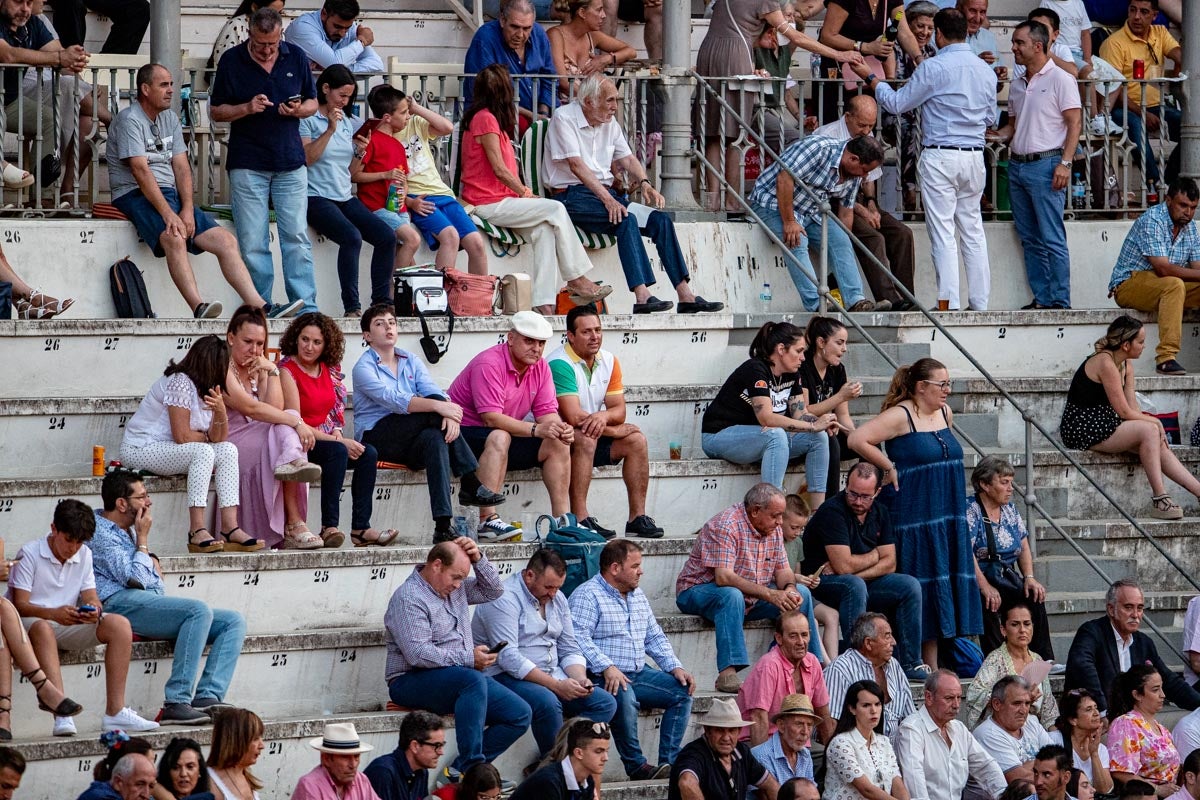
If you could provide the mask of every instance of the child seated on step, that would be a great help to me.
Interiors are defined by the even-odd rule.
[[[387,85],[380,85],[370,92],[367,100],[375,119],[368,120],[355,137],[355,153],[350,165],[351,180],[358,185],[358,198],[369,210],[389,224],[395,233],[397,244],[395,268],[412,267],[420,241],[420,234],[412,224],[406,206],[408,162],[399,136],[409,116],[408,99],[403,93]]]

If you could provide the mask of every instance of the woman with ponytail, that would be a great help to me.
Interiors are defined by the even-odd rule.
[[[883,482],[890,485],[881,497],[890,509],[897,550],[897,572],[918,578],[922,587],[922,647],[925,664],[936,668],[939,640],[978,635],[983,631],[981,603],[975,576],[972,538],[965,519],[966,495],[962,448],[951,431],[952,414],[946,404],[951,385],[947,368],[935,359],[923,358],[896,371],[880,414],[850,434],[848,446],[884,472]],[[887,453],[879,448],[886,441]]]
[[[1095,342],[1095,353],[1082,363],[1073,376],[1060,424],[1060,435],[1064,445],[1072,449],[1111,453],[1134,453],[1138,455],[1152,490],[1150,515],[1158,519],[1175,520],[1183,518],[1183,510],[1166,491],[1163,479],[1164,474],[1192,494],[1200,498],[1200,482],[1181,463],[1169,447],[1161,421],[1141,411],[1135,396],[1134,362],[1144,352],[1146,335],[1142,321],[1123,314],[1111,323],[1105,336]]]
[[[838,430],[830,435],[826,493],[832,495],[840,490],[840,463],[858,457],[847,446],[847,434],[856,427],[849,413],[849,402],[862,394],[862,383],[848,381],[846,369],[842,361],[847,351],[847,330],[844,324],[835,318],[816,315],[810,319],[805,332],[806,349],[804,361],[799,370],[801,382],[809,402],[808,411],[814,415],[833,413],[837,416]]]

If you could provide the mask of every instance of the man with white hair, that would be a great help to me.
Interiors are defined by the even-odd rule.
[[[1052,742],[1036,715],[1030,713],[1032,693],[1029,683],[1019,675],[1005,675],[993,685],[988,708],[991,715],[974,729],[974,737],[994,758],[1009,782],[1019,779],[1033,780],[1037,752]],[[967,720],[969,726],[974,720]]]
[[[120,758],[114,767],[110,783],[111,789],[123,800],[151,800],[153,790],[157,784],[154,764],[143,754],[129,754]]]
[[[619,97],[615,84],[604,76],[591,76],[579,83],[575,100],[556,109],[549,126],[542,175],[546,194],[563,202],[574,225],[593,234],[614,235],[628,287],[634,294],[633,314],[669,311],[674,304],[649,293],[656,280],[641,235],[647,236],[654,242],[663,267],[678,295],[678,313],[716,312],[724,308],[723,303],[707,301],[691,291],[688,271],[672,219],[662,212],[666,200],[655,190],[615,118]],[[625,172],[627,189],[643,201],[633,206],[612,188],[614,162]]]
[[[320,764],[300,778],[291,796],[291,800],[380,800],[367,777],[359,771],[361,754],[374,750],[372,746],[361,741],[353,723],[329,723],[324,726],[323,736],[310,740],[309,745],[320,753]]]

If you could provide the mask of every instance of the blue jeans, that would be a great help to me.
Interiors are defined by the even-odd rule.
[[[660,730],[658,764],[672,764],[678,754],[690,721],[692,697],[673,675],[647,665],[636,674],[627,674],[630,682],[629,688],[619,689],[616,696],[616,712],[612,721],[612,731],[617,750],[627,774],[631,774],[647,762],[640,746],[637,726],[639,708],[664,709]]]
[[[896,641],[896,658],[904,669],[909,669],[921,663],[920,636],[922,613],[922,595],[919,581],[908,575],[893,573],[879,577],[867,582],[855,575],[823,575],[813,594],[821,601],[837,608],[841,622],[843,640],[848,644],[855,619],[868,610],[884,613],[893,621],[893,630]]]
[[[345,446],[339,442],[329,441],[317,441],[308,453],[308,460],[322,467],[321,488],[321,524],[323,528],[338,527],[340,515],[340,495],[343,489],[345,474],[348,469],[353,469],[351,531],[363,531],[371,528],[370,521],[373,508],[373,495],[379,458],[375,448],[368,444],[364,444],[364,451],[360,459],[350,460]]]
[[[339,246],[337,261],[337,268],[344,311],[361,310],[358,287],[359,259],[363,241],[367,241],[373,248],[371,263],[371,304],[391,302],[391,281],[395,258],[396,241],[394,233],[387,223],[372,213],[355,196],[343,202],[311,195],[308,199],[307,221],[313,229]]]
[[[1023,163],[1010,160],[1008,170],[1011,207],[1014,222],[1023,247],[1026,272],[1034,300],[1041,305],[1070,307],[1070,264],[1063,218],[1067,189],[1053,190],[1052,183],[1054,170],[1060,163],[1056,156]]]
[[[453,666],[433,669],[417,669],[394,678],[389,685],[390,699],[398,705],[427,710],[440,715],[454,714],[458,754],[452,765],[463,773],[476,763],[492,761],[507,750],[529,727],[531,719],[530,707],[521,698],[494,679],[470,668]]]
[[[1119,106],[1111,110],[1111,116],[1114,121],[1125,126],[1129,139],[1132,144],[1135,161],[1142,164],[1146,181],[1157,183],[1160,179],[1160,172],[1158,163],[1152,152],[1149,139],[1145,134],[1145,128],[1142,116],[1132,114],[1126,115],[1124,106]],[[1170,107],[1154,106],[1143,109],[1160,117],[1160,124],[1166,125],[1169,138],[1175,141],[1180,141],[1181,111]]]
[[[174,640],[172,670],[165,687],[165,703],[190,703],[200,698],[223,700],[237,663],[245,633],[245,623],[241,614],[235,611],[209,608],[204,602],[193,599],[166,596],[139,589],[123,589],[104,600],[104,611],[126,617],[135,633],[144,638]],[[197,677],[206,644],[212,646],[197,683]]]
[[[759,599],[747,612],[744,594],[733,586],[720,587],[715,583],[704,583],[691,587],[677,596],[677,606],[683,612],[700,616],[716,625],[717,670],[733,667],[740,670],[750,664],[745,642],[743,627],[745,621],[777,618],[780,613],[779,607]],[[796,585],[796,589],[802,598],[811,633],[809,649],[820,660],[823,656],[813,606],[813,597],[807,587]]]
[[[832,221],[827,227],[828,235],[828,260],[835,276],[841,293],[843,306],[848,308],[864,298],[861,278],[853,246],[845,232]],[[819,307],[818,289],[801,268],[789,260],[786,265],[806,311],[816,311]],[[804,223],[806,238],[790,252],[816,276],[816,269],[813,265],[808,250],[809,246],[819,247],[821,226],[819,221]],[[753,209],[773,233],[783,240],[783,223],[778,211],[755,205]]]
[[[555,198],[565,205],[572,222],[578,227],[591,233],[615,235],[620,259],[629,290],[644,285],[648,287],[655,284],[655,278],[642,238],[643,234],[649,237],[654,243],[663,266],[673,287],[689,279],[689,275],[672,219],[663,212],[655,211],[649,214],[645,228],[639,229],[633,215],[626,216],[617,226],[609,222],[607,209],[591,190],[581,184],[570,187]],[[629,205],[627,201],[609,188],[610,195],[623,205]]]
[[[552,747],[565,718],[583,716],[598,722],[609,723],[613,718],[617,708],[616,698],[603,689],[602,683],[598,683],[594,691],[581,698],[564,702],[547,688],[526,680],[516,679],[504,672],[494,676],[497,681],[517,695],[528,704],[532,712],[531,729],[539,750],[539,757],[545,756]]]
[[[709,458],[721,458],[736,464],[750,464],[761,461],[761,480],[782,489],[784,478],[790,459],[805,455],[805,474],[808,485],[817,489],[826,486],[829,464],[829,436],[823,432],[788,433],[781,428],[762,428],[756,425],[734,425],[716,433],[703,433],[701,441],[703,451]]]
[[[274,265],[270,250],[268,197],[273,204],[281,249],[286,296],[289,301],[304,300],[303,312],[317,311],[311,244],[307,234],[307,171],[304,166],[292,171],[276,172],[242,169],[229,170],[229,179],[233,218],[240,251],[258,293],[269,302],[273,302]]]

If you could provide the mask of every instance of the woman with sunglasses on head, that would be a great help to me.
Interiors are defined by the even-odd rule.
[[[560,759],[552,757],[560,754],[552,750],[553,756],[548,756],[543,765],[518,786],[509,800],[570,800],[574,798],[592,798],[597,796],[597,784],[608,760],[611,732],[608,724],[584,718],[574,718],[564,724],[560,738],[565,738],[565,754]],[[572,777],[577,788],[570,788],[568,774]]]
[[[923,594],[922,649],[927,672],[937,666],[939,640],[978,635],[984,630],[970,534],[965,517],[966,496],[962,448],[951,430],[953,416],[946,403],[951,387],[948,371],[942,363],[929,357],[896,370],[879,415],[849,434],[848,446],[884,472],[883,484],[889,484],[880,497],[889,507],[897,544],[897,572],[913,576],[921,582]],[[886,454],[879,446],[886,441]]]
[[[1135,396],[1135,373],[1133,364],[1144,352],[1146,333],[1142,321],[1123,314],[1110,324],[1105,335],[1095,342],[1095,353],[1084,360],[1075,373],[1068,391],[1060,426],[1060,435],[1067,448],[1105,453],[1133,453],[1138,455],[1152,490],[1150,515],[1156,519],[1175,520],[1183,518],[1183,510],[1167,493],[1163,479],[1164,475],[1195,496],[1200,497],[1200,482],[1180,462],[1170,449],[1162,423],[1156,418],[1141,411]]]
[[[1113,791],[1114,783],[1109,770],[1110,758],[1109,751],[1102,740],[1104,736],[1104,719],[1094,698],[1088,690],[1079,688],[1065,691],[1059,704],[1059,715],[1054,724],[1055,730],[1049,732],[1050,740],[1068,747],[1073,754],[1074,766],[1084,774],[1096,791],[1107,794]]]

